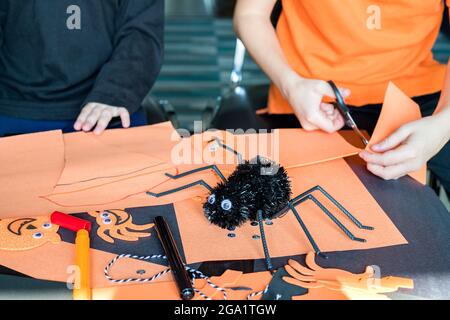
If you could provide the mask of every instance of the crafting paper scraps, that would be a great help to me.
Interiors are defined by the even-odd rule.
[[[422,118],[420,108],[415,102],[404,93],[394,84],[391,81],[388,86],[380,116],[374,131],[367,147],[367,150],[371,151],[370,147],[382,141],[401,127],[406,124],[420,119]],[[426,184],[426,165],[418,171],[409,175],[424,185]]]
[[[45,216],[44,217],[30,218],[16,218],[0,220],[0,250],[11,251],[16,251],[29,250],[43,245],[48,242],[56,244],[61,242],[61,239],[58,233],[59,226],[51,224],[49,217]]]
[[[114,243],[114,239],[119,239],[125,241],[137,241],[141,238],[145,238],[150,236],[151,232],[142,232],[151,229],[155,224],[151,223],[142,225],[135,224],[131,215],[124,210],[107,210],[103,211],[96,211],[88,212],[89,215],[95,218],[99,227],[97,231],[98,236],[107,242]]]
[[[308,289],[308,293],[303,295],[291,297],[294,300],[359,300],[363,299],[378,300],[386,300],[390,298],[385,294],[397,291],[401,288],[412,289],[414,288],[413,280],[405,278],[393,277],[376,278],[374,268],[370,266],[366,268],[365,272],[361,274],[355,274],[341,269],[323,268],[316,264],[315,260],[315,253],[309,252],[306,257],[306,267],[296,261],[291,259],[285,267],[286,272],[290,275],[282,278],[285,282],[293,285]]]

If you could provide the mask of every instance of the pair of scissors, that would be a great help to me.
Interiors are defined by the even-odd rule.
[[[335,106],[341,114],[342,115],[347,126],[351,128],[358,136],[361,139],[365,146],[367,146],[369,142],[359,129],[356,123],[351,115],[350,110],[346,104],[338,88],[334,82],[330,80],[328,83],[330,85],[333,90],[336,97],[336,101]]]

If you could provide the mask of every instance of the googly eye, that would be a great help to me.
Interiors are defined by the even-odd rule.
[[[104,219],[103,218],[103,223],[109,225],[107,224],[111,224],[112,220],[108,218]]]
[[[39,239],[43,237],[43,234],[39,232],[40,233],[37,233],[33,234],[33,238],[35,239]]]
[[[45,223],[41,226],[46,229],[50,229],[52,226],[52,224],[50,223]]]
[[[226,211],[227,211],[231,210],[232,206],[232,204],[230,200],[226,199],[221,202],[221,208]]]
[[[216,199],[215,195],[213,194],[209,196],[207,202],[208,200],[208,203],[212,205],[213,204],[215,203]]]
[[[209,151],[215,153],[213,152],[217,152],[219,148],[219,145],[216,143],[214,143],[209,146]]]
[[[103,212],[101,215],[102,218],[109,218],[109,213],[107,212]]]

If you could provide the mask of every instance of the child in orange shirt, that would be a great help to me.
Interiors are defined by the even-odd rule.
[[[238,0],[235,16],[235,29],[251,54],[273,82],[269,95],[269,113],[274,114],[294,114],[304,129],[334,132],[344,127],[343,118],[332,104],[324,102],[325,97],[334,98],[333,90],[325,81],[332,80],[338,84],[360,127],[371,132],[377,120],[388,83],[392,81],[420,105],[424,118],[404,126],[381,143],[372,147],[374,154],[362,152],[360,156],[366,161],[368,170],[385,179],[396,179],[416,170],[430,160],[429,167],[438,177],[446,189],[450,192],[450,82],[446,66],[435,61],[431,51],[439,32],[443,17],[444,3],[440,0],[396,0],[390,1],[370,0],[282,0],[283,10],[276,31],[272,27],[270,15],[277,0]],[[441,110],[432,115],[438,104]]]

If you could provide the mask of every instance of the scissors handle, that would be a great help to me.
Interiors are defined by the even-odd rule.
[[[340,112],[345,116],[348,114],[349,114],[350,111],[345,102],[340,91],[335,83],[331,80],[327,82],[331,87],[336,97],[337,106]]]
[[[347,106],[342,95],[340,91],[334,82],[330,80],[328,83],[331,87],[334,92],[336,99],[336,103],[335,105],[343,117],[345,122],[347,126],[353,129],[355,133],[359,136],[363,143],[367,146],[369,142],[368,141],[361,132],[357,126],[351,115],[350,110]]]

